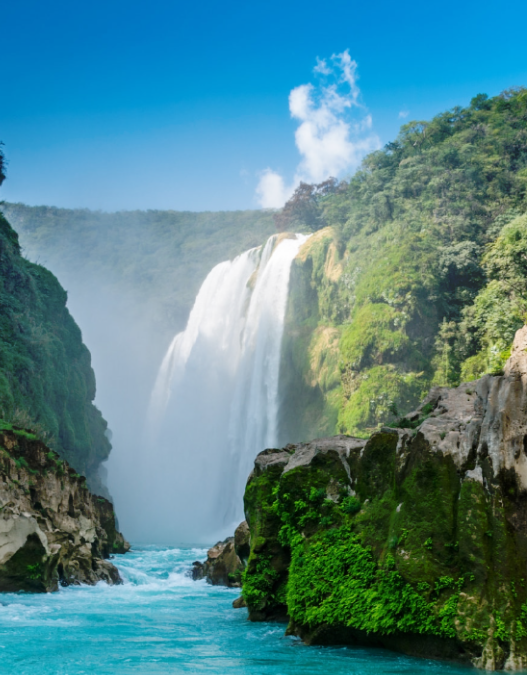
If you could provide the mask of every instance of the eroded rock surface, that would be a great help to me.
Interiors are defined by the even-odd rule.
[[[194,580],[205,579],[213,585],[222,585],[230,587],[241,587],[241,574],[244,568],[244,563],[237,552],[248,557],[250,550],[248,525],[244,522],[237,528],[235,537],[230,537],[210,548],[207,553],[207,558],[205,562],[194,561],[191,575]]]
[[[120,583],[119,571],[108,559],[112,553],[124,553],[130,547],[116,528],[113,506],[108,500],[91,494],[87,487],[85,478],[79,475],[64,461],[29,432],[15,428],[10,431],[0,429],[0,592],[11,592],[20,590],[41,592],[57,590],[59,582],[63,585],[86,583],[91,585],[102,579],[111,584]]]
[[[514,670],[527,669],[527,326],[518,332],[503,375],[489,375],[453,389],[434,388],[420,407],[399,423],[399,428],[383,428],[366,440],[339,436],[260,453],[248,482],[244,499],[251,540],[243,593],[252,620],[289,620],[288,631],[313,644],[364,644],[385,646],[405,653],[470,662],[479,668]]]

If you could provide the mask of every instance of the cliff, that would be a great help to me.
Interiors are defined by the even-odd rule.
[[[303,199],[301,187],[281,213],[295,216],[286,228],[301,227],[303,208],[319,210],[314,222],[321,226],[306,243],[292,266],[281,376],[281,444],[340,433],[364,437],[416,407],[432,386],[453,386],[503,369],[515,332],[523,325],[527,304],[527,152],[527,89],[509,90],[496,97],[476,96],[468,107],[451,109],[428,121],[411,122],[403,126],[398,137],[382,149],[367,156],[354,176],[328,192],[321,188]]]
[[[0,213],[0,419],[20,426],[36,429],[49,444],[80,473],[85,475],[91,487],[99,492],[105,490],[100,481],[98,472],[101,463],[108,457],[111,447],[107,434],[107,423],[93,403],[95,396],[95,378],[91,365],[90,353],[83,343],[81,333],[66,307],[67,295],[51,272],[39,265],[31,263],[22,257],[18,236]]]
[[[245,507],[250,530],[251,551],[242,589],[251,620],[288,620],[288,632],[301,636],[308,644],[356,644],[380,645],[410,654],[471,662],[479,668],[517,670],[527,668],[527,326],[517,332],[511,355],[501,375],[490,375],[453,389],[441,387],[433,389],[420,407],[391,427],[384,427],[366,439],[338,436],[259,453],[246,488]]]
[[[93,584],[100,580],[113,584],[121,582],[118,571],[108,560],[111,554],[127,552],[129,546],[117,530],[112,504],[104,498],[94,495],[88,490],[85,477],[80,475],[30,431],[2,423],[0,430],[0,592],[29,591],[35,592],[56,591],[59,583],[63,586],[82,583]]]

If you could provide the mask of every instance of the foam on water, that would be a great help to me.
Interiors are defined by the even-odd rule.
[[[205,551],[198,549],[168,549],[145,547],[115,558],[125,583],[121,586],[111,588],[102,582],[95,587],[71,587],[54,594],[37,595],[21,594],[0,594],[0,674],[5,675],[76,675],[96,673],[100,675],[168,675],[190,673],[258,675],[312,675],[329,672],[333,675],[440,675],[460,675],[468,669],[437,662],[410,658],[386,651],[360,648],[329,648],[305,647],[299,640],[284,636],[284,626],[277,624],[254,624],[247,621],[246,610],[233,610],[231,604],[238,591],[192,581],[187,574],[194,559],[203,559]]]

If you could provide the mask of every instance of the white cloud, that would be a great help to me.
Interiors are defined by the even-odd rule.
[[[287,188],[281,175],[267,167],[260,175],[260,179],[256,190],[259,204],[264,208],[280,208],[289,198],[292,194],[294,188]]]
[[[409,111],[407,110],[401,110],[398,115],[398,117],[403,119],[407,117],[409,115]]]
[[[327,62],[325,59],[321,59],[318,57],[316,57],[317,63],[313,70],[316,73],[324,75],[329,75],[333,73],[333,71],[328,67]]]
[[[324,82],[316,85],[311,83],[298,86],[290,92],[289,101],[290,115],[300,123],[295,132],[295,142],[301,158],[291,184],[287,186],[283,176],[268,168],[261,175],[257,190],[258,203],[265,208],[278,208],[282,206],[300,182],[318,183],[332,176],[336,177],[357,167],[364,155],[381,146],[378,137],[371,132],[372,119],[360,101],[360,90],[357,85],[357,64],[346,51],[331,56],[333,67],[329,67],[327,60],[318,58],[314,71],[317,76],[324,77]]]

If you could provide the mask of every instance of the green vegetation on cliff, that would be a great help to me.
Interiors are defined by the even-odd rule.
[[[89,352],[82,342],[81,332],[66,308],[67,295],[51,272],[39,265],[31,263],[22,257],[17,235],[4,216],[0,213],[0,416],[4,421],[2,429],[12,423],[34,429],[65,459],[79,472],[87,476],[94,488],[100,489],[97,473],[100,463],[107,458],[111,447],[106,434],[107,424],[92,402],[95,396],[95,380]]]
[[[1,208],[19,234],[25,254],[35,260],[41,260],[68,285],[79,285],[78,266],[82,264],[84,287],[89,284],[103,293],[110,288],[132,298],[142,320],[146,313],[157,329],[167,333],[167,339],[177,331],[183,329],[200,286],[213,266],[263,243],[274,231],[272,214],[264,211],[208,212],[197,213],[153,210],[109,213],[78,209],[65,209],[45,206],[31,207],[21,204],[5,204]]]
[[[293,265],[290,303],[284,340],[284,420],[294,416],[295,424],[284,427],[283,439],[306,438],[298,429],[306,429],[317,435],[338,431],[363,435],[413,408],[432,383],[450,385],[501,369],[516,330],[522,325],[527,308],[527,216],[523,215],[527,210],[527,90],[519,88],[496,97],[476,96],[468,108],[455,108],[427,122],[412,122],[402,127],[398,140],[365,158],[361,171],[310,206],[320,212],[309,221],[327,226],[314,233]]]

